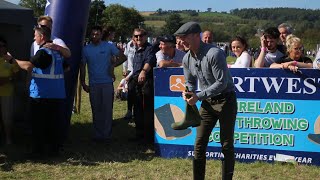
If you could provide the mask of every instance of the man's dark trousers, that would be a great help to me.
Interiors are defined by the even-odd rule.
[[[222,161],[222,175],[223,179],[228,179],[232,178],[234,167],[235,162],[234,155],[234,129],[237,111],[237,103],[236,96],[235,92],[230,92],[222,95],[218,95],[217,97],[209,98],[203,101],[201,105],[200,112],[202,118],[201,125],[197,127],[197,132],[195,144],[194,148],[195,154],[194,159],[196,164],[195,168],[199,167],[201,169],[194,169],[194,173],[203,174],[205,173],[206,151],[210,135],[217,121],[219,120],[220,126],[220,140],[222,147],[222,151],[224,158]]]
[[[152,78],[147,78],[146,82],[143,84],[135,84],[135,93],[136,91],[134,102],[134,112],[136,127],[136,134],[137,138],[139,138],[149,141],[147,142],[151,142],[153,141],[154,133],[154,124],[153,126],[154,118],[154,108],[153,110],[154,104],[153,82]]]

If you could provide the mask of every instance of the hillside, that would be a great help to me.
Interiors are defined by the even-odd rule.
[[[245,37],[253,47],[259,46],[259,39],[255,35],[259,31],[263,30],[269,27],[275,27],[284,22],[288,23],[295,29],[294,34],[303,39],[306,49],[314,49],[320,41],[320,33],[317,32],[320,28],[320,10],[315,10],[292,8],[265,8],[263,9],[237,9],[230,11],[230,13],[222,12],[224,13],[214,12],[197,12],[193,10],[150,12],[141,12],[141,15],[144,17],[146,26],[155,32],[161,33],[163,29],[160,29],[166,25],[166,19],[173,14],[179,14],[182,23],[189,21],[195,21],[200,23],[202,29],[207,29],[213,31],[214,35],[215,41],[229,41],[233,36],[238,35]]]

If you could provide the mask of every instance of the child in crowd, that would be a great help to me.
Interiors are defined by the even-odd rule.
[[[119,99],[123,101],[127,100],[128,92],[128,84],[125,78],[123,78],[120,82],[115,93],[117,95],[115,96],[118,100]]]

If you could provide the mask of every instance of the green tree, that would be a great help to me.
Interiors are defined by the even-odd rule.
[[[180,15],[181,14],[173,13],[168,16],[165,21],[166,23],[163,28],[163,33],[168,34],[172,34],[177,31],[182,24],[182,19]]]
[[[223,30],[223,26],[217,26],[212,30],[214,41],[215,42],[229,42],[231,38],[231,35],[229,34],[230,33]]]
[[[90,34],[90,30],[93,26],[98,25],[102,25],[102,16],[103,12],[106,8],[104,1],[97,0],[93,0],[90,5],[89,16],[87,28],[87,36],[89,32]]]
[[[255,35],[256,31],[253,26],[247,25],[239,25],[238,27],[237,34],[246,39],[248,39],[253,36]]]
[[[299,39],[300,37],[305,47],[305,49],[315,49],[317,45],[320,41],[320,37],[319,30],[317,29],[309,29],[305,30],[301,35],[298,35]]]
[[[127,37],[131,37],[132,33],[134,29],[140,27],[138,26],[143,26],[144,18],[140,15],[138,11],[133,8],[127,8],[118,4],[111,4],[104,10],[103,15],[102,22],[104,26],[113,26],[116,30],[116,34],[115,39],[119,39],[120,36],[122,40],[126,39]]]
[[[162,8],[159,8],[156,12],[156,14],[161,15],[163,12]]]
[[[35,17],[40,17],[38,16],[44,15],[45,8],[46,4],[46,0],[20,0],[19,5],[24,7],[32,9]]]
[[[248,40],[247,38],[247,42],[250,48],[259,48],[261,44],[260,39],[260,37],[256,36],[251,36]]]

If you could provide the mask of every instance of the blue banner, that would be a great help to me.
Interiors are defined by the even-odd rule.
[[[320,70],[304,69],[296,73],[289,71],[277,69],[261,69],[247,68],[237,69],[230,69],[236,87],[238,110],[235,130],[234,143],[236,150],[235,156],[237,160],[250,162],[255,160],[259,160],[271,162],[276,159],[277,154],[284,158],[292,158],[299,163],[320,165],[320,117],[317,108],[320,104],[319,82]],[[184,80],[182,68],[154,69],[155,83],[155,128],[157,153],[163,157],[193,157],[193,148],[196,132],[196,128],[189,128],[185,130],[179,131],[174,130],[170,127],[171,123],[183,120],[185,103],[181,97],[181,93],[184,89]],[[220,153],[219,123],[213,130],[209,139],[207,157],[216,159],[224,156]],[[199,108],[200,103],[196,104]]]

